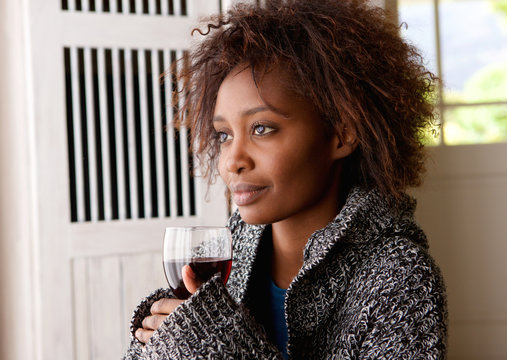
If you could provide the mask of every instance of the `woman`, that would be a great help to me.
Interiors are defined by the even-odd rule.
[[[265,6],[238,5],[225,15],[211,18],[204,40],[192,51],[184,74],[186,102],[182,110],[192,124],[194,142],[210,176],[217,169],[238,208],[229,221],[234,243],[233,267],[226,287],[217,276],[205,284],[197,284],[190,267],[184,267],[185,286],[193,295],[186,301],[174,299],[169,289],[160,289],[144,300],[135,311],[131,329],[133,338],[125,359],[208,358],[254,359],[277,358],[310,359],[440,359],[446,356],[447,317],[444,285],[438,268],[430,256],[425,235],[413,220],[415,201],[403,192],[406,188],[419,185],[425,159],[421,139],[434,117],[430,98],[434,76],[425,70],[415,49],[400,39],[397,28],[385,20],[383,12],[359,1],[269,0]]]

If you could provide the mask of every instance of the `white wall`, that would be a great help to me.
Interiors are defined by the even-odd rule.
[[[0,1],[0,78],[0,297],[0,322],[2,326],[0,332],[0,359],[35,359],[35,342],[34,331],[37,325],[36,313],[35,309],[39,304],[34,290],[35,282],[33,276],[33,246],[37,235],[35,222],[33,216],[33,165],[32,161],[33,141],[33,131],[30,113],[26,95],[30,74],[26,50],[27,22],[25,1]]]
[[[432,148],[428,174],[424,186],[416,192],[418,200],[417,218],[429,238],[431,251],[441,268],[447,285],[449,313],[449,360],[492,360],[507,359],[507,264],[505,260],[507,252],[507,160],[507,144],[491,144]]]

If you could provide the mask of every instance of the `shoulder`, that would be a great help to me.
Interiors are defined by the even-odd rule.
[[[387,357],[396,358],[400,355],[396,350],[398,345],[408,341],[407,346],[400,348],[401,353],[411,354],[414,358],[426,358],[437,359],[445,354],[447,334],[447,304],[445,286],[440,269],[426,249],[405,237],[393,236],[384,238],[369,251],[369,256],[362,261],[353,279],[352,301],[349,305],[358,304],[364,328],[367,329],[363,343],[364,348],[380,357],[384,352],[397,355]]]
[[[360,283],[365,280],[369,280],[365,283],[374,289],[412,292],[409,290],[415,288],[424,293],[444,293],[445,289],[441,272],[435,261],[428,251],[428,248],[417,243],[405,236],[393,235],[379,239],[365,249],[363,258],[358,262],[357,281]]]
[[[397,236],[384,237],[365,252],[365,256],[358,262],[356,270],[351,278],[351,301],[360,307],[368,309],[370,323],[384,326],[391,322],[404,331],[418,333],[423,330],[416,328],[425,327],[428,333],[439,334],[438,339],[445,339],[447,315],[447,304],[445,286],[441,272],[434,260],[425,248],[415,243],[408,238]]]
[[[354,263],[355,273],[360,279],[359,284],[367,278],[369,286],[401,288],[413,282],[419,284],[429,282],[442,285],[437,287],[439,291],[444,289],[441,273],[430,253],[426,235],[413,218],[417,201],[408,195],[401,199],[395,199],[384,196],[377,191],[366,191],[357,188],[349,198],[350,202],[344,212],[336,221],[334,228],[336,233],[340,233],[340,226],[347,229],[342,231],[345,240],[350,246],[350,258]]]

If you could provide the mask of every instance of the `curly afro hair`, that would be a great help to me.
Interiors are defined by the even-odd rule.
[[[403,40],[396,25],[389,21],[384,10],[371,6],[366,1],[348,0],[268,0],[264,5],[238,4],[224,14],[211,17],[206,20],[206,30],[194,29],[193,34],[198,33],[204,37],[187,55],[178,75],[182,80],[185,99],[177,117],[192,127],[192,144],[206,175],[213,175],[216,171],[216,161],[220,152],[212,122],[217,93],[223,80],[233,68],[240,64],[250,65],[254,78],[280,67],[287,70],[283,80],[286,89],[307,99],[314,104],[329,131],[337,131],[343,140],[345,130],[356,132],[358,147],[345,161],[343,175],[345,184],[377,188],[383,193],[399,197],[406,188],[420,185],[425,161],[425,151],[421,141],[425,132],[436,121],[433,103],[433,94],[436,77],[424,67],[417,49]]]

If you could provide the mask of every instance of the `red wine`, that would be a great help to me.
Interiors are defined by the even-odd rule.
[[[230,272],[232,263],[231,259],[217,258],[196,258],[192,259],[177,259],[168,261],[164,261],[164,267],[165,273],[169,286],[177,298],[182,299],[187,299],[190,295],[184,285],[182,277],[182,269],[185,265],[189,264],[199,281],[204,282],[208,281],[215,273],[220,273],[223,280],[224,284],[227,282]]]

